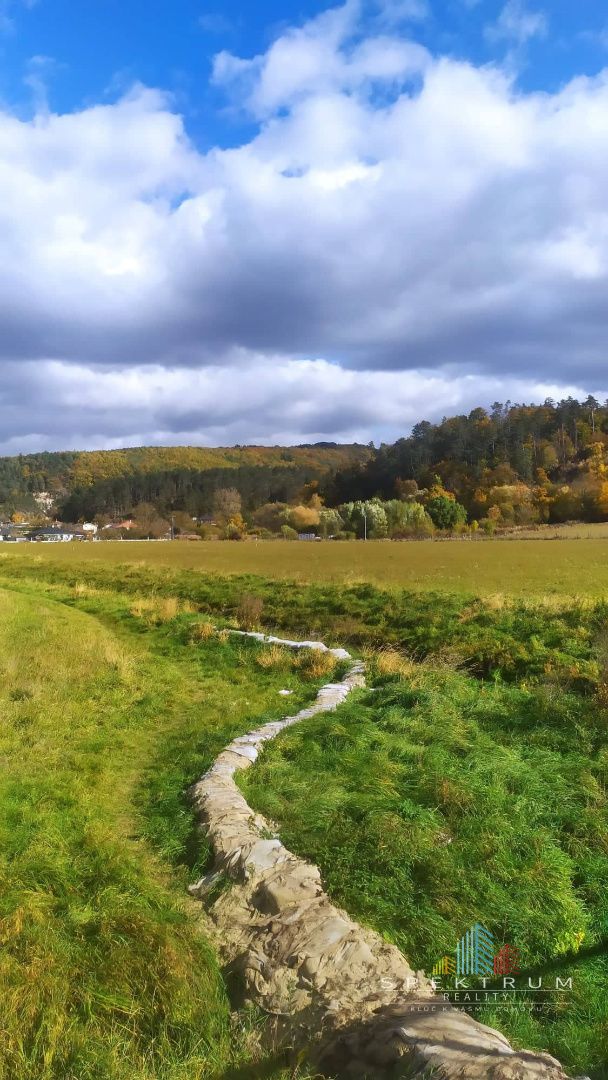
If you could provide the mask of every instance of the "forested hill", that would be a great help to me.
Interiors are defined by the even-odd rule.
[[[488,512],[500,524],[567,520],[573,518],[604,521],[608,516],[608,406],[588,397],[583,403],[570,398],[556,403],[550,400],[539,406],[495,403],[491,409],[476,408],[468,414],[443,419],[440,423],[419,422],[410,435],[376,451],[368,462],[347,467],[329,480],[325,493],[328,501],[336,505],[349,500],[379,498],[418,498],[413,492],[440,484],[465,506],[470,520],[486,518]]]
[[[147,501],[166,507],[176,504],[204,513],[214,490],[224,485],[238,487],[246,504],[274,498],[288,500],[297,495],[303,484],[333,472],[369,460],[370,447],[356,444],[317,443],[288,447],[240,446],[225,448],[183,447],[143,447],[91,452],[49,452],[0,458],[0,508],[5,512],[33,509],[36,505],[35,495],[46,492],[53,498],[55,507],[69,520],[107,512],[125,512],[138,502]]]
[[[47,453],[0,459],[0,512],[35,511],[41,491],[53,497],[47,511],[68,521],[128,515],[139,506],[151,506],[164,520],[178,510],[194,516],[218,513],[217,492],[233,491],[238,497],[226,519],[234,518],[238,501],[239,528],[259,525],[273,533],[296,520],[296,528],[322,528],[333,533],[361,531],[361,499],[398,503],[386,511],[370,505],[365,509],[375,536],[430,528],[428,510],[436,528],[480,526],[488,531],[509,526],[580,519],[592,521],[608,520],[608,406],[590,397],[581,403],[573,399],[539,405],[498,404],[433,423],[421,421],[408,436],[381,447],[327,443],[289,447],[175,448],[148,447],[96,452]],[[327,518],[328,508],[340,508],[339,517]],[[445,510],[445,498],[461,505]],[[318,516],[323,505],[326,521]],[[293,506],[305,511],[294,515]]]

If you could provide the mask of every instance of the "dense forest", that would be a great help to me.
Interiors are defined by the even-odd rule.
[[[172,518],[177,519],[177,532],[188,532],[196,525],[203,535],[245,536],[250,533],[291,537],[302,531],[328,536],[425,536],[437,530],[494,532],[501,529],[573,520],[600,521],[608,519],[608,406],[589,397],[585,400],[547,401],[540,406],[499,403],[435,423],[417,423],[409,436],[379,447],[325,443],[293,447],[175,448],[137,448],[114,451],[47,453],[0,459],[0,505],[5,515],[44,511],[65,521],[96,520],[103,523],[132,515],[142,535],[164,535]]]
[[[367,446],[319,443],[290,447],[267,447],[241,446],[226,448],[177,447],[140,447],[107,451],[42,453],[0,458],[0,509],[6,516],[18,511],[30,513],[41,506],[35,495],[48,493],[48,506],[68,521],[100,514],[126,514],[139,502],[150,501],[164,512],[176,509],[190,510],[194,514],[210,513],[214,489],[228,485],[238,487],[247,507],[276,499],[291,500],[305,483],[341,468],[366,461],[372,452]]]
[[[414,427],[410,436],[378,449],[368,462],[339,470],[326,484],[324,494],[331,505],[354,500],[412,498],[424,501],[421,491],[441,488],[465,508],[469,522],[482,522],[499,526],[557,522],[576,519],[595,521],[608,519],[608,406],[588,397],[583,403],[571,398],[556,403],[548,399],[542,406],[495,403],[490,410],[476,408],[469,414],[446,418],[436,425],[423,420]]]

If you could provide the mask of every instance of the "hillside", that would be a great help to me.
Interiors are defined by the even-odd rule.
[[[238,515],[238,532],[252,526],[273,534],[287,530],[318,530],[324,535],[388,536],[427,535],[434,529],[452,530],[478,524],[489,533],[503,528],[578,520],[593,522],[608,520],[608,406],[590,397],[583,402],[569,399],[539,405],[499,404],[444,419],[440,423],[418,422],[408,436],[380,447],[326,443],[288,447],[142,447],[108,451],[47,453],[0,459],[0,512],[35,511],[42,491],[50,494],[49,510],[70,521],[130,514],[138,507],[153,507],[160,519],[141,525],[145,534],[166,534],[168,517],[181,511],[195,517],[218,513],[217,492],[238,492],[237,500],[222,516],[225,522]]]
[[[6,514],[17,510],[33,510],[36,506],[35,495],[45,492],[51,496],[55,507],[76,518],[114,510],[124,512],[137,502],[148,501],[164,508],[186,508],[189,494],[193,510],[205,511],[210,491],[229,484],[238,487],[246,502],[251,502],[247,492],[260,489],[260,496],[282,498],[295,496],[304,483],[368,460],[371,451],[367,446],[320,443],[288,447],[241,446],[222,448],[188,447],[141,447],[102,451],[49,452],[0,458],[0,507]]]
[[[483,522],[493,527],[573,520],[598,521],[608,520],[608,407],[589,397],[583,403],[570,398],[559,402],[547,401],[539,406],[495,403],[489,411],[478,407],[468,414],[446,418],[436,425],[423,420],[413,428],[411,435],[391,445],[383,445],[367,462],[343,469],[327,483],[325,494],[331,506],[355,499],[400,499],[425,501],[425,493],[443,488],[466,508],[469,521]]]

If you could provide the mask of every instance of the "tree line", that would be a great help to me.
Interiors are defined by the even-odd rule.
[[[196,528],[204,535],[282,535],[288,538],[304,532],[321,536],[423,536],[438,531],[486,530],[577,520],[608,521],[608,405],[590,396],[581,402],[572,398],[535,405],[500,403],[436,422],[420,421],[408,436],[378,447],[326,443],[300,447],[172,448],[135,448],[123,451],[31,455],[0,459],[0,505],[6,510],[30,510],[39,491],[49,491],[54,499],[53,513],[66,521],[93,520],[106,521],[134,514],[143,532],[173,527],[184,533]]]

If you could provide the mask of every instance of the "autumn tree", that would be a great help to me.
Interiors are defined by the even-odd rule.
[[[240,492],[235,488],[220,488],[215,492],[213,500],[213,513],[219,523],[224,524],[242,512],[242,502]]]

